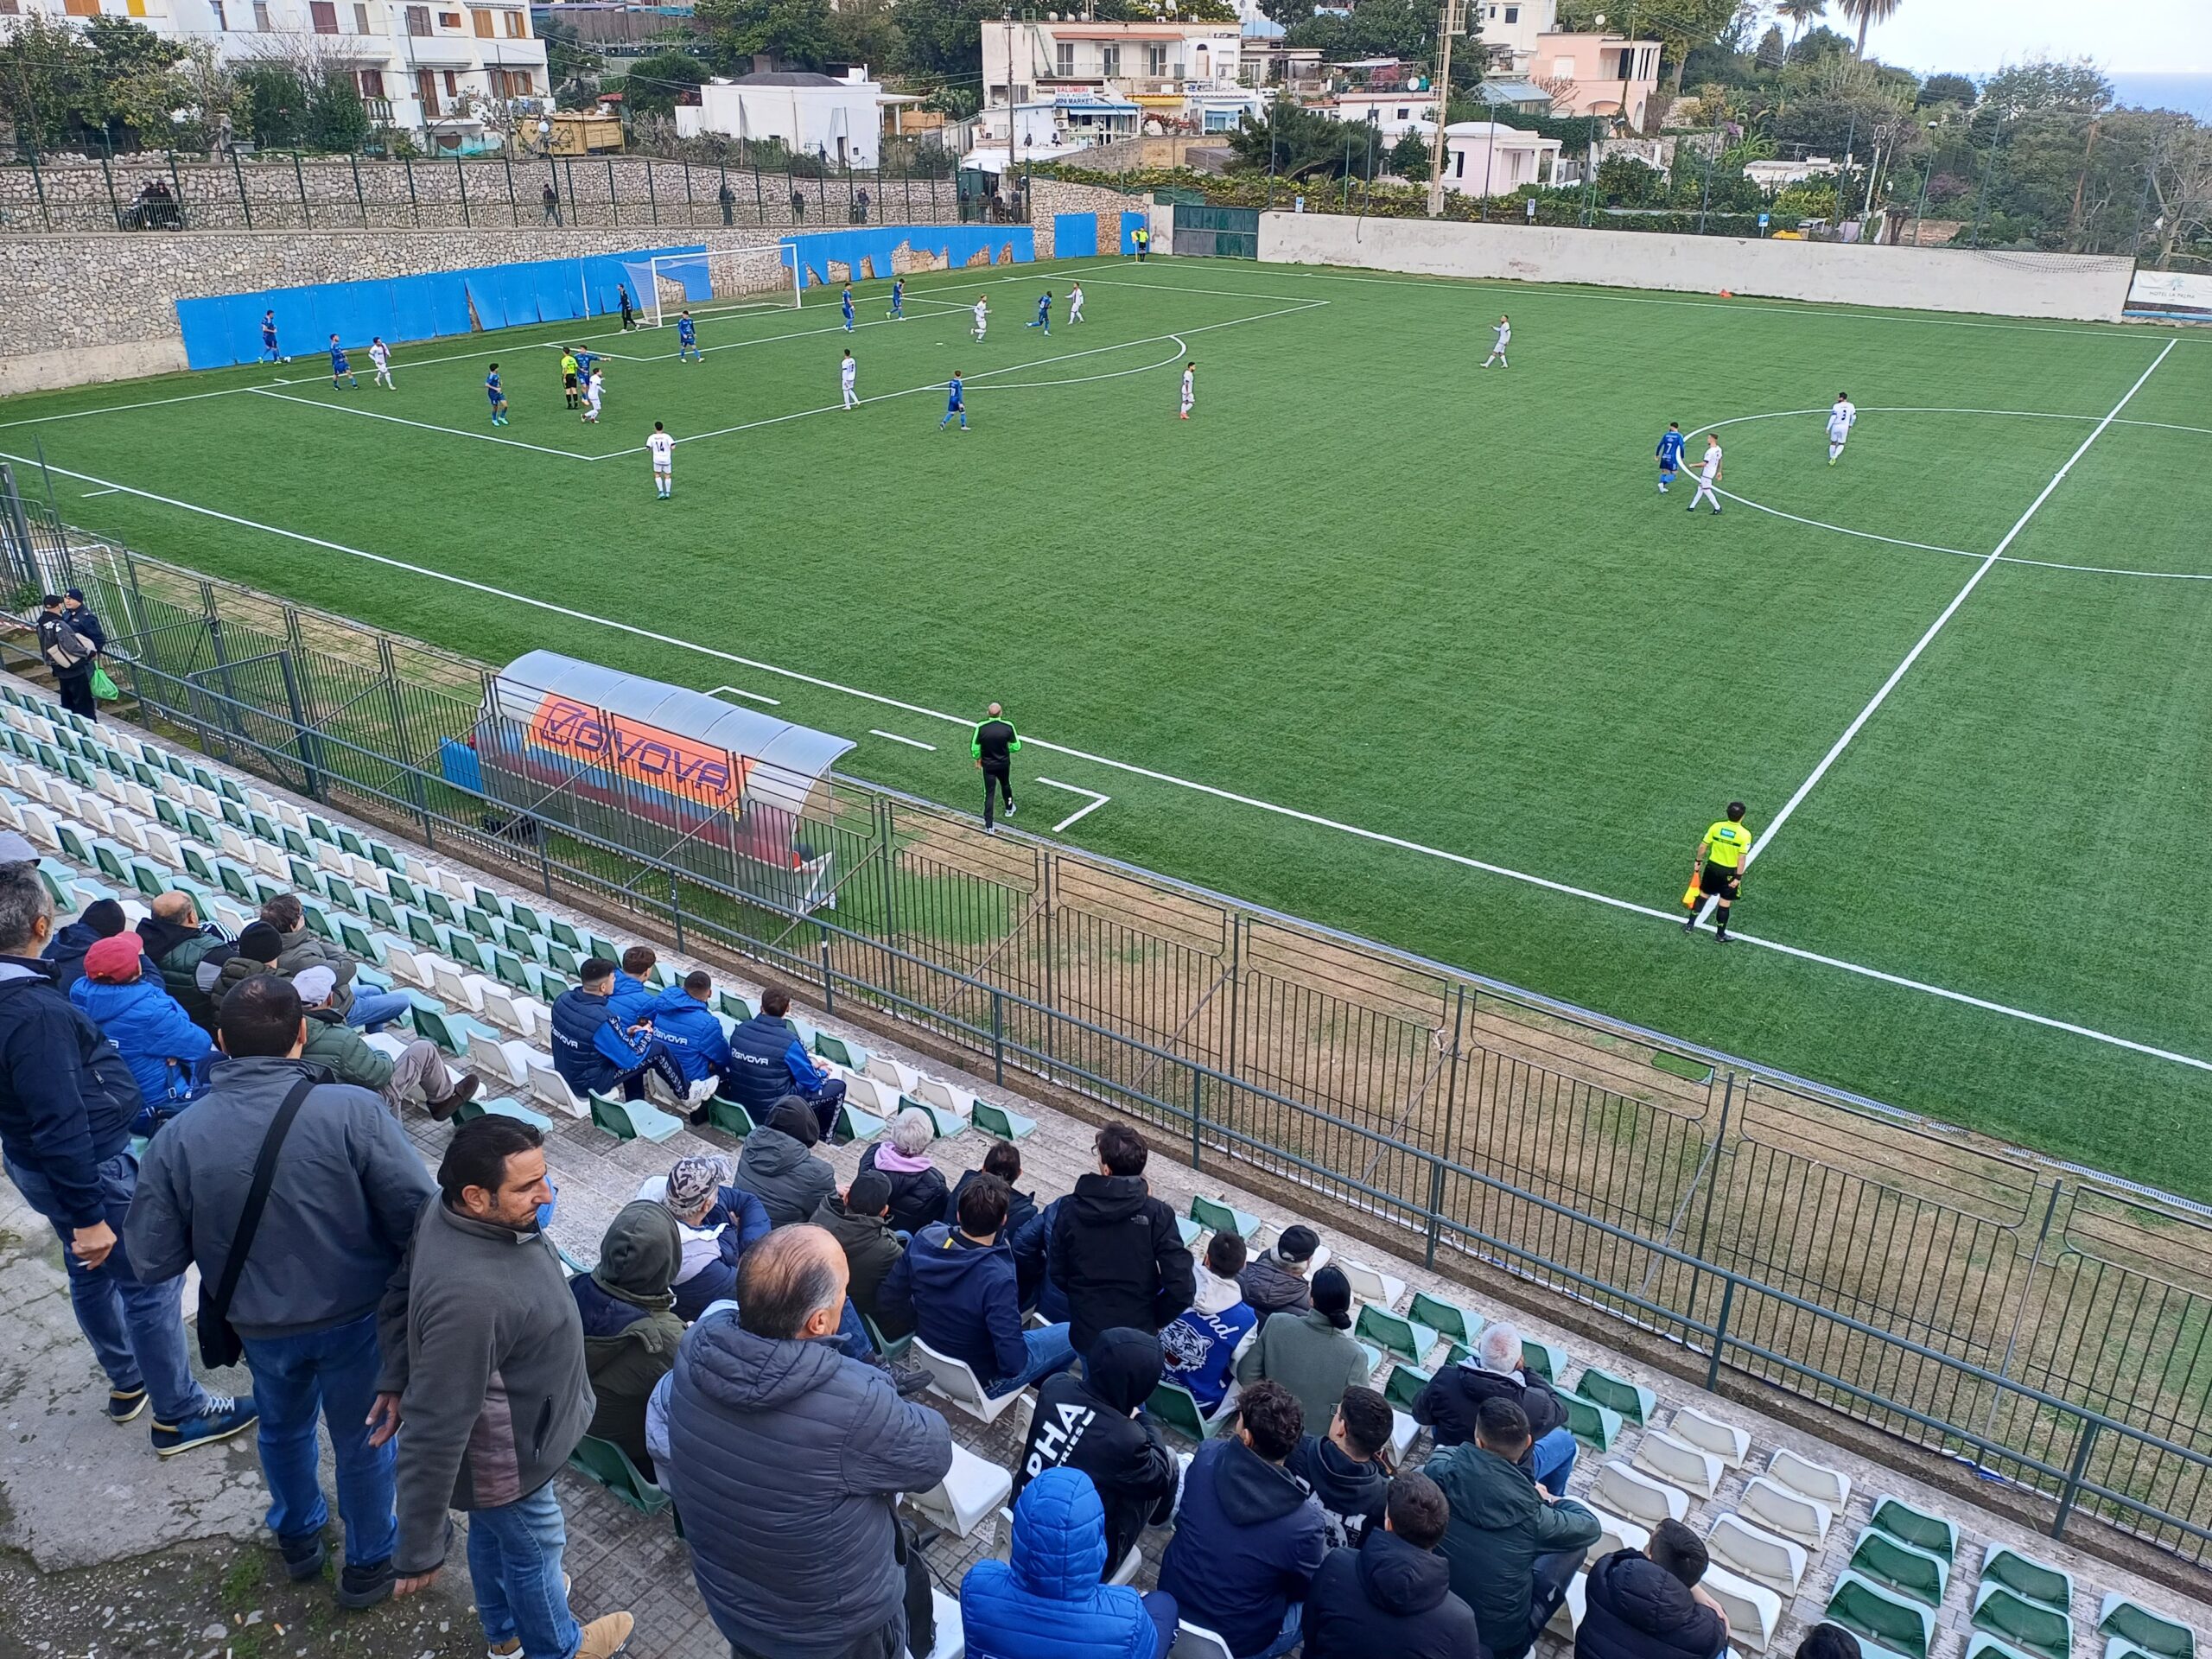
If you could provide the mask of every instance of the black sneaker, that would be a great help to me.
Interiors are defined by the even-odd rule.
[[[111,1421],[118,1424],[127,1424],[136,1420],[146,1408],[149,1399],[147,1389],[142,1387],[135,1390],[111,1389],[106,1408],[106,1415]]]
[[[880,1356],[871,1356],[869,1363],[887,1375],[901,1397],[912,1397],[927,1391],[934,1380],[931,1373],[924,1368],[908,1366],[886,1360]]]
[[[1716,931],[1714,935],[1715,942],[1724,944],[1734,942],[1724,927]]]
[[[427,1109],[435,1120],[442,1122],[450,1119],[459,1109],[474,1098],[481,1086],[481,1078],[473,1072],[465,1075],[448,1095],[441,1099],[426,1103]]]
[[[1694,914],[1683,924],[1683,931],[1687,933],[1691,933],[1695,931],[1697,917]]]
[[[341,1570],[336,1595],[340,1606],[356,1610],[369,1608],[391,1597],[397,1577],[390,1556],[379,1561],[359,1563],[348,1560]]]
[[[321,1533],[278,1538],[279,1548],[288,1578],[294,1581],[302,1581],[319,1576],[325,1564],[326,1550]]]

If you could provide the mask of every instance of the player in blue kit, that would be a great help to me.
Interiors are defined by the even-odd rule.
[[[891,305],[889,315],[892,320],[906,320],[903,308],[904,283],[902,276],[895,278],[891,295]]]
[[[1659,493],[1666,493],[1680,467],[1686,441],[1678,423],[1671,423],[1657,445],[1656,454],[1659,465]]]
[[[277,332],[272,308],[265,311],[261,325],[261,341],[264,361],[274,363],[280,361]]]
[[[497,364],[493,362],[489,365],[485,385],[492,410],[492,423],[498,427],[508,424],[507,404],[504,395]]]
[[[1052,301],[1052,294],[1048,290],[1042,295],[1038,302],[1037,315],[1032,324],[1026,326],[1040,327],[1048,337],[1050,333],[1050,311]]]
[[[346,353],[341,346],[339,334],[333,333],[328,348],[334,389],[338,389],[341,377],[348,386],[358,390],[358,379],[351,372]]]
[[[965,416],[963,380],[959,372],[955,370],[949,383],[946,412],[940,423],[941,430],[957,416],[962,431],[969,429]]]
[[[679,344],[679,362],[690,358],[703,363],[703,354],[696,345],[696,325],[686,311],[680,314],[677,324],[677,329]]]
[[[845,332],[853,332],[855,328],[855,308],[851,287],[849,282],[844,286],[842,296],[842,310]]]

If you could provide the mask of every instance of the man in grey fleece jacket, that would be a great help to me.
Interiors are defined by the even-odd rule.
[[[172,1279],[196,1262],[206,1284],[219,1284],[230,1257],[261,1147],[285,1099],[302,1081],[314,1080],[282,1145],[260,1224],[251,1242],[228,1313],[255,1378],[260,1459],[271,1497],[266,1519],[294,1580],[321,1574],[328,1511],[317,1477],[318,1408],[332,1441],[346,1558],[336,1592],[342,1605],[365,1608],[391,1594],[395,1527],[392,1449],[371,1444],[365,1423],[378,1375],[377,1306],[434,1188],[418,1155],[377,1095],[340,1083],[301,1058],[306,1027],[299,999],[286,981],[265,975],[245,981],[222,1001],[217,1039],[226,1057],[213,1065],[209,1094],[165,1125],[147,1147],[124,1229],[131,1263],[149,1281]]]
[[[586,1432],[594,1409],[578,1310],[553,1247],[537,1224],[538,1207],[550,1201],[540,1131],[519,1120],[487,1113],[455,1131],[438,1170],[439,1197],[423,1209],[408,1262],[383,1302],[383,1368],[373,1417],[377,1441],[398,1431],[397,1592],[405,1596],[429,1586],[443,1566],[450,1539],[449,1508],[470,1514],[467,1558],[489,1653],[526,1659],[606,1659],[626,1646],[634,1621],[626,1611],[580,1626],[569,1607],[561,1565],[566,1531],[552,1478]]]

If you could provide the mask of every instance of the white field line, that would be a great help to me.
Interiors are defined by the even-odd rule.
[[[118,493],[112,487],[84,493],[80,499],[93,499],[97,497]]]
[[[1109,802],[1111,797],[1100,792],[1059,782],[1039,775],[1034,780],[1039,784],[1089,798],[1089,803],[1052,827],[1054,833],[1064,831],[1082,818]]]
[[[869,734],[893,742],[931,752],[936,752],[936,746],[879,728],[869,728]]]
[[[111,487],[168,506],[450,585],[664,646],[694,653],[961,728],[972,725],[968,719],[602,616],[592,614],[461,576],[58,467],[55,474]],[[1035,747],[1259,811],[1677,926],[1678,918],[1662,910],[1338,820],[1032,736],[1024,741]],[[1749,934],[1733,934],[1742,942],[1823,966],[2201,1071],[2212,1071],[2212,1061],[2148,1045],[2101,1031]],[[23,456],[0,453],[0,459],[33,465]]]
[[[594,456],[504,436],[408,418],[353,404],[310,398],[257,387],[247,389],[259,395],[314,408],[398,424],[448,435],[490,442],[575,461],[590,461]]]
[[[770,706],[780,706],[780,700],[752,692],[733,685],[722,685],[713,689],[708,695],[714,696],[727,694]]]
[[[2166,359],[2177,342],[2169,340],[2153,360],[2049,480],[1993,550],[1978,567],[1781,809],[1743,861],[1746,868],[1770,848],[1787,822],[1899,683],[1916,661],[2087,452]]]

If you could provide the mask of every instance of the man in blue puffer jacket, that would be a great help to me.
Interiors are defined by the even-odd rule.
[[[69,987],[69,1000],[114,1043],[138,1084],[144,1103],[133,1126],[135,1133],[149,1135],[200,1092],[197,1069],[214,1050],[211,1040],[156,976],[144,971],[150,966],[136,934],[124,932],[98,941],[86,954],[83,974]]]
[[[665,1046],[652,1038],[649,1025],[624,1026],[613,1015],[609,997],[615,965],[606,958],[591,957],[580,965],[581,985],[561,995],[551,1006],[551,1050],[556,1071],[579,1096],[612,1093],[619,1088],[626,1099],[643,1099],[645,1072],[655,1071],[679,1099],[690,1087]]]
[[[1026,1487],[1014,1507],[1010,1560],[984,1560],[969,1570],[960,1589],[963,1632],[972,1659],[1061,1659],[1076,1653],[1091,1659],[1163,1659],[1174,1638],[1178,1611],[1173,1598],[1158,1591],[1144,1596],[1131,1587],[1103,1585],[1107,1552],[1103,1507],[1091,1480],[1075,1469],[1057,1466],[1045,1471]]]
[[[709,1083],[714,1092],[720,1090],[732,1063],[730,1045],[710,1006],[713,988],[711,978],[704,970],[694,970],[681,983],[659,994],[645,1008],[654,1037],[664,1046],[690,1085]],[[620,1020],[620,998],[618,995],[610,1003]]]
[[[728,1038],[732,1058],[727,1084],[728,1097],[742,1103],[758,1122],[786,1096],[796,1094],[814,1108],[823,1140],[830,1139],[845,1091],[844,1084],[813,1062],[804,1046],[784,1020],[791,1004],[788,994],[777,987],[765,988],[759,1015],[738,1026]]]

